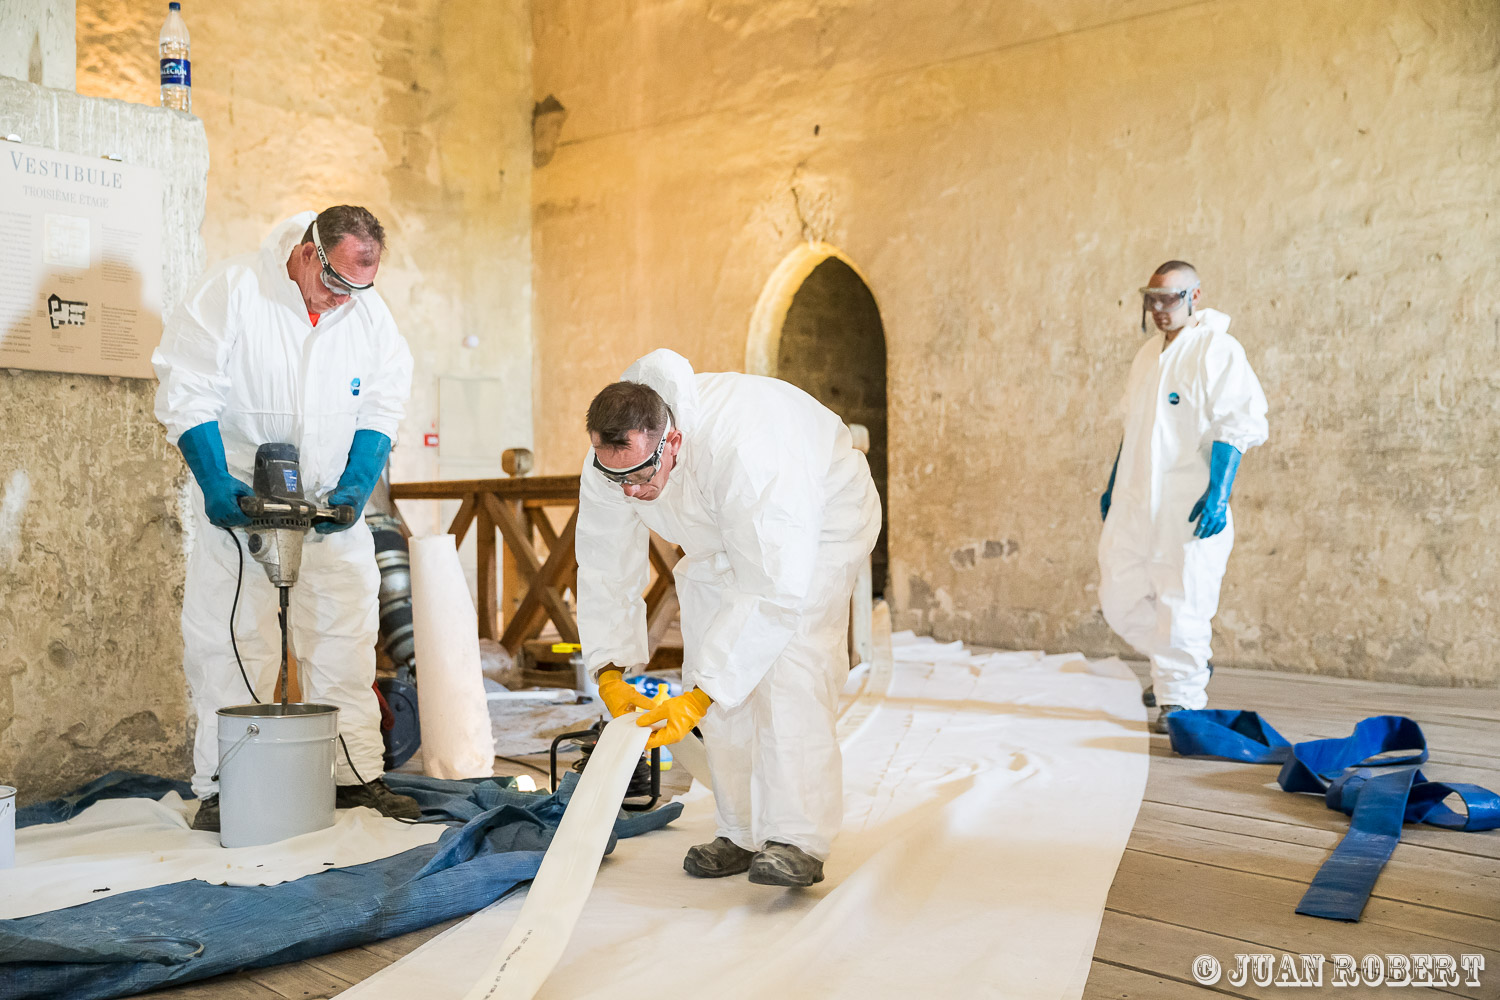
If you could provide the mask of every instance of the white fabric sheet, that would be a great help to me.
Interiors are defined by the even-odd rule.
[[[795,891],[749,884],[743,877],[698,881],[680,870],[685,851],[715,835],[711,794],[695,785],[681,819],[662,831],[623,841],[600,866],[592,894],[555,971],[535,996],[552,1000],[623,1000],[661,996],[663,961],[672,962],[672,979],[698,995],[725,998],[899,998],[943,996],[1052,1000],[1082,996],[1105,899],[1143,793],[1149,752],[1138,685],[1131,671],[1116,659],[1090,663],[1080,656],[1011,652],[977,657],[962,647],[898,634],[888,688],[874,671],[840,722],[845,764],[845,827],[834,846],[823,884]],[[341,995],[349,1000],[462,998],[472,989],[517,921],[523,898],[509,898],[493,905]]]
[[[441,534],[411,539],[410,549],[415,655],[422,667],[421,692],[418,705],[422,742],[421,763],[426,776],[453,779],[489,776],[493,772],[494,742],[481,667],[476,613],[451,534]]]
[[[234,849],[220,848],[217,833],[189,829],[190,807],[172,792],[159,801],[143,798],[102,800],[67,822],[28,827],[17,831],[17,868],[0,872],[0,919],[15,918],[80,904],[119,893],[195,879],[215,884],[243,886],[280,884],[331,868],[364,864],[436,841],[446,827],[440,824],[406,825],[365,807],[339,811],[335,826],[273,844]]]

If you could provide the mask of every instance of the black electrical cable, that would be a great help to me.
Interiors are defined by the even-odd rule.
[[[237,607],[243,582],[244,555],[242,546],[231,528],[223,527],[235,544],[239,559],[236,587],[229,620],[229,633],[232,647],[241,676],[252,701],[257,704],[261,703],[248,679],[237,645],[235,633],[235,621],[237,614]]]
[[[513,763],[536,771],[550,778],[550,774],[546,769],[518,758],[496,754],[494,758]]]

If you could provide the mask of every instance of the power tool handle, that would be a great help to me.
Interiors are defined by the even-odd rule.
[[[350,525],[354,523],[357,517],[357,513],[354,507],[350,505],[340,505],[324,510],[320,510],[314,518],[315,521],[330,522],[342,525]]]
[[[243,514],[252,518],[257,518],[263,516],[265,512],[265,507],[263,499],[257,496],[241,496],[236,499]]]

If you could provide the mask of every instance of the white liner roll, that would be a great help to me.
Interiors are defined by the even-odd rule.
[[[423,771],[426,775],[445,779],[490,776],[493,772],[494,745],[481,667],[476,614],[451,533],[415,538],[409,544],[415,650],[420,687],[418,700]]]

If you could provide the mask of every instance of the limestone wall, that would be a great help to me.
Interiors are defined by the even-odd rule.
[[[744,368],[749,320],[768,277],[794,246],[822,239],[839,247],[869,278],[889,340],[891,558],[898,624],[1002,646],[1119,651],[1096,606],[1098,499],[1121,433],[1110,414],[1140,337],[1138,288],[1159,261],[1180,256],[1200,265],[1208,303],[1230,313],[1271,399],[1272,441],[1246,457],[1235,504],[1239,535],[1216,625],[1219,662],[1440,684],[1500,683],[1497,649],[1500,325],[1495,249],[1500,231],[1500,7],[1489,0],[1264,0],[975,3],[970,0],[779,0],[768,2],[538,0],[534,7],[534,88],[570,109],[556,158],[533,175],[539,454],[546,472],[575,469],[586,445],[578,425],[590,394],[645,350],[670,345],[707,370]]]
[[[0,75],[52,88],[70,90],[74,88],[75,73],[74,0],[0,0]]]
[[[184,539],[178,504],[186,472],[153,416],[154,381],[0,370],[0,782],[18,786],[23,802],[47,798],[116,767],[182,776],[188,769],[188,723],[179,624],[184,566]],[[90,156],[110,154],[161,170],[163,183],[163,304],[173,306],[205,264],[201,226],[209,157],[202,124],[185,114],[84,97],[0,77],[0,134],[19,134],[27,143]]]

